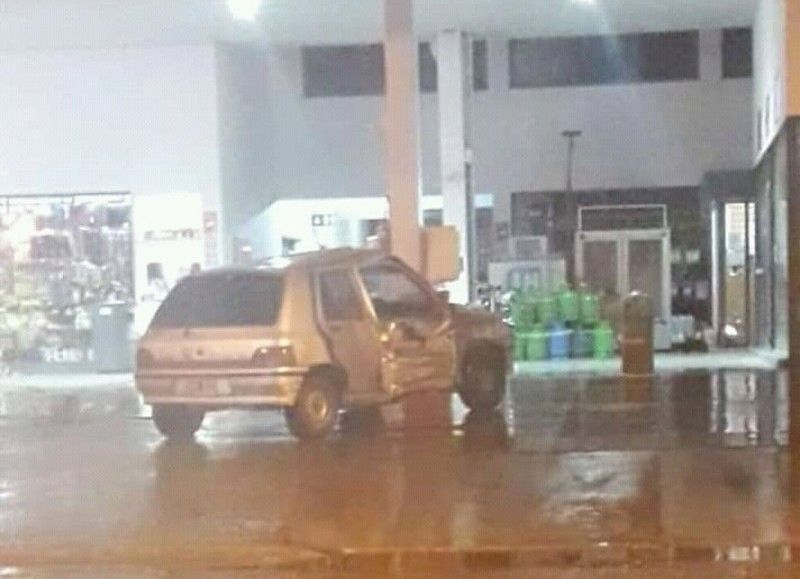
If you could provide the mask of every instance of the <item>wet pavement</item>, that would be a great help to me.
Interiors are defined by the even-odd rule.
[[[227,412],[209,416],[193,444],[165,443],[137,409],[113,406],[106,412],[0,418],[0,577],[165,577],[266,576],[264,569],[292,576],[321,573],[377,576],[394,573],[451,576],[457,572],[489,576],[519,576],[537,568],[536,577],[579,577],[675,576],[738,577],[793,575],[800,558],[800,459],[788,452],[788,378],[785,374],[731,372],[686,374],[638,384],[611,379],[512,380],[505,409],[489,416],[469,414],[454,402],[453,426],[405,433],[390,419],[350,418],[330,441],[302,445],[288,436],[280,414]]]

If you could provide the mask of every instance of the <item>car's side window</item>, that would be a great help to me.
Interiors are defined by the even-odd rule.
[[[347,271],[329,271],[319,274],[319,289],[322,314],[327,321],[336,321],[357,320],[362,318],[363,312],[360,295],[354,281]]]
[[[430,294],[423,289],[419,283],[401,268],[388,263],[364,268],[360,272],[378,317],[383,320],[390,320],[400,318],[428,317],[436,314],[435,303]]]

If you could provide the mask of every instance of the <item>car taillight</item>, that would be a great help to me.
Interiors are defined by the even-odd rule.
[[[151,352],[145,349],[138,349],[136,355],[136,368],[138,369],[147,368],[152,368],[155,364],[155,358]]]
[[[277,346],[275,347],[269,347],[259,348],[254,354],[252,360],[254,365],[265,368],[284,368],[296,366],[296,360],[292,346]]]

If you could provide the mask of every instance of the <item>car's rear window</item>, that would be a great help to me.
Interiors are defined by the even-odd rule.
[[[211,275],[191,276],[181,281],[170,293],[155,315],[151,324],[152,328],[189,328],[239,326],[269,326],[275,323],[281,304],[283,289],[283,281],[280,276],[257,273],[227,273]]]

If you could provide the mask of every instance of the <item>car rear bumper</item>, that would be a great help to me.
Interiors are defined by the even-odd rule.
[[[245,407],[289,407],[294,405],[306,373],[305,369],[282,369],[276,371],[253,373],[189,372],[172,373],[163,371],[138,373],[135,378],[137,390],[142,394],[145,403],[150,405],[167,404],[195,405],[212,408]]]

